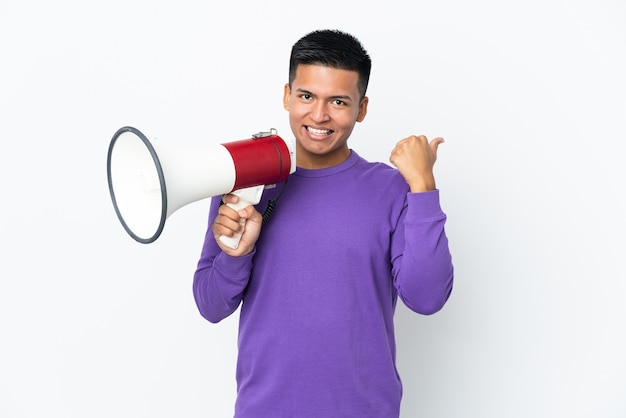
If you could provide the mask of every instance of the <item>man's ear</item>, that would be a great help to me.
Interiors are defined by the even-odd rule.
[[[367,107],[369,99],[366,95],[361,101],[359,105],[359,108],[357,116],[356,121],[359,122],[363,121],[367,113]]]
[[[284,88],[283,105],[285,110],[289,111],[290,103],[290,98],[291,90],[289,84],[285,84]]]

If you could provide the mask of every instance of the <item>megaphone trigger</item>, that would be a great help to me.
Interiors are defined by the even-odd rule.
[[[238,202],[234,203],[227,203],[226,205],[237,211],[242,209],[251,205],[255,205],[259,203],[263,192],[264,186],[262,185],[258,185],[233,191],[232,194],[237,195],[239,198]],[[222,235],[218,238],[223,244],[233,249],[237,249],[239,245],[242,236],[242,232],[230,237]],[[243,220],[239,223],[245,228],[245,220]]]

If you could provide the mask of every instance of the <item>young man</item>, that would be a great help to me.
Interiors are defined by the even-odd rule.
[[[346,144],[355,124],[365,118],[368,102],[366,92],[371,66],[370,57],[356,38],[340,31],[324,30],[307,34],[292,47],[289,81],[284,90],[284,107],[289,113],[290,125],[297,142],[297,170],[286,183],[265,191],[261,203],[237,212],[215,198],[212,203],[207,234],[194,279],[194,297],[202,316],[215,323],[233,313],[241,304],[235,417],[316,417],[399,417],[402,386],[395,364],[396,356],[393,316],[398,296],[413,311],[429,315],[441,309],[449,297],[453,282],[453,267],[444,228],[446,217],[441,208],[432,170],[442,138],[429,141],[423,136],[411,136],[398,142],[389,159],[397,170],[383,163],[368,163]],[[235,251],[225,246],[216,238],[241,232],[240,219],[246,220],[240,245]],[[279,198],[273,217],[264,225],[260,212],[270,199]],[[236,202],[236,195],[223,196],[224,202]]]

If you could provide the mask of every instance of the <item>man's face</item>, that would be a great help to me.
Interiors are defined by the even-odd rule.
[[[310,169],[324,168],[339,164],[347,159],[350,154],[347,142],[356,122],[362,121],[366,114],[368,98],[361,100],[357,84],[359,76],[357,72],[337,69],[319,65],[298,65],[291,89],[287,83],[284,93],[284,108],[289,111],[290,126],[297,140],[297,158],[298,166]]]

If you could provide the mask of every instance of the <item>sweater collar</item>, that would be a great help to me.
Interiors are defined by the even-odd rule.
[[[320,169],[306,169],[297,167],[294,174],[303,177],[323,177],[333,175],[340,172],[344,171],[352,167],[359,161],[360,157],[355,151],[351,149],[350,156],[346,160],[341,163],[337,165],[326,168]]]

